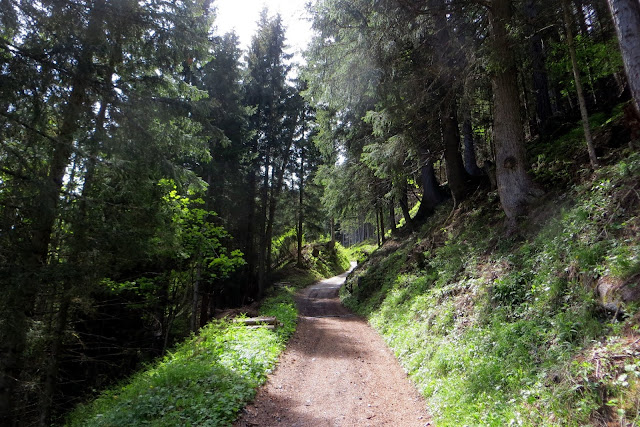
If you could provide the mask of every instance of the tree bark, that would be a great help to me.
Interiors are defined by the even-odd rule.
[[[382,244],[384,244],[386,240],[385,234],[384,215],[383,208],[381,205],[378,209],[378,215],[380,223],[380,228],[381,240]]]
[[[440,47],[438,51],[439,55],[437,61],[441,70],[439,78],[442,87],[440,91],[441,104],[440,117],[440,128],[442,135],[446,168],[446,175],[450,190],[456,205],[466,197],[468,179],[460,151],[460,133],[458,124],[455,98],[459,91],[456,87],[456,83],[452,76],[452,71],[455,63],[454,59],[455,53],[451,50],[452,38],[447,19],[447,10],[437,0],[431,0],[430,5],[433,11],[436,29],[435,40]],[[454,96],[448,96],[447,91],[452,91]]]
[[[622,55],[627,78],[635,105],[636,111],[640,112],[640,5],[639,0],[608,0],[609,7],[612,15],[616,30]]]
[[[539,134],[544,135],[547,122],[552,115],[552,111],[551,100],[549,94],[549,86],[548,75],[546,69],[546,60],[543,45],[542,35],[535,24],[538,14],[535,0],[527,0],[525,7],[525,14],[529,22],[528,27],[531,34],[529,41],[529,50],[531,58],[532,71],[533,89],[536,101],[536,129]]]
[[[422,200],[418,211],[414,219],[417,222],[422,222],[430,215],[431,215],[436,207],[446,199],[445,195],[438,183],[432,161],[428,159],[421,169],[421,176],[423,191]]]
[[[475,149],[475,145],[473,133],[472,124],[470,119],[466,119],[463,124],[464,146],[464,158],[465,168],[468,174],[475,177],[482,176],[484,175],[484,172],[478,167]]]
[[[82,191],[77,204],[78,208],[74,221],[70,224],[73,230],[71,238],[71,252],[68,258],[68,264],[74,267],[82,276],[83,286],[91,282],[89,272],[92,266],[82,260],[82,255],[90,248],[87,240],[89,208],[88,202],[92,194],[96,170],[96,158],[98,154],[97,146],[104,136],[104,125],[106,118],[108,100],[103,100],[100,104],[94,133],[89,150],[89,158],[87,162]],[[51,425],[54,398],[58,384],[59,367],[64,343],[64,333],[67,327],[74,287],[78,285],[68,278],[64,278],[59,301],[59,307],[49,339],[50,353],[44,369],[45,373],[40,400],[40,415],[39,424],[44,427]],[[113,67],[106,75],[109,80],[113,74]]]
[[[512,14],[511,10],[512,0],[495,0],[491,2],[490,15],[491,32],[495,53],[496,62],[492,76],[492,85],[494,97],[494,137],[496,156],[496,174],[498,189],[502,207],[508,219],[510,227],[515,225],[516,218],[526,213],[528,205],[538,193],[535,188],[532,181],[527,172],[526,155],[522,119],[520,115],[520,101],[517,78],[517,69],[507,27],[511,23]]]
[[[213,304],[213,294],[212,283],[207,281],[208,282],[203,283],[200,280],[200,295],[201,293],[200,313],[198,325],[201,328],[205,326],[211,318],[212,311],[211,308]]]
[[[397,230],[397,228],[395,216],[395,206],[392,198],[389,203],[389,213],[390,227],[392,234],[393,235]]]
[[[454,108],[446,108],[441,117],[441,123],[444,146],[444,153],[446,165],[446,173],[450,191],[453,197],[455,207],[468,195],[468,183],[469,177],[466,172],[460,151],[460,134],[458,124],[457,116]]]
[[[376,224],[377,240],[377,244],[379,248],[381,245],[381,236],[380,229],[379,212],[377,208],[375,209],[376,219]],[[356,244],[358,243],[360,242],[356,242]]]
[[[300,166],[299,197],[298,216],[297,239],[297,267],[303,267],[302,256],[303,232],[304,214],[303,204],[304,196],[304,171],[305,151],[304,144],[301,148],[300,161]]]
[[[249,171],[247,179],[248,183],[247,199],[246,234],[247,232],[245,244],[247,265],[247,282],[246,297],[254,291],[254,282],[257,263],[257,255],[255,249],[255,245],[256,229],[255,225],[257,185],[257,162],[253,162],[249,167]]]
[[[399,202],[405,221],[406,226],[411,230],[413,227],[413,220],[410,215],[410,210],[408,204],[408,185],[405,179],[401,190],[401,194]]]
[[[586,102],[580,77],[580,70],[578,65],[573,33],[571,26],[571,17],[568,0],[562,0],[562,4],[566,31],[567,42],[569,49],[577,95],[581,114],[585,138],[587,145],[590,162],[593,169],[598,168],[598,161],[593,142]]]
[[[267,239],[267,232],[266,228],[269,199],[269,170],[271,166],[270,161],[270,151],[268,146],[265,148],[263,185],[262,192],[262,200],[260,220],[259,235],[260,237],[258,249],[258,298],[262,298],[265,289],[266,279],[267,245],[271,243]]]
[[[281,192],[284,182],[284,176],[290,157],[290,153],[293,143],[293,139],[291,138],[283,153],[283,158],[281,167],[277,171],[275,182],[272,186],[270,194],[269,207],[266,230],[265,235],[266,233],[267,252],[266,263],[267,272],[270,272],[271,268],[271,263],[272,253],[271,243],[273,231],[273,226],[275,219],[275,215],[277,208],[277,202]]]
[[[197,262],[194,281],[193,282],[193,290],[191,307],[190,330],[193,332],[197,331],[199,325],[197,317],[198,317],[198,307],[201,294],[202,296],[201,287],[201,262],[202,254],[198,253],[196,262]],[[204,302],[202,305],[204,306]]]

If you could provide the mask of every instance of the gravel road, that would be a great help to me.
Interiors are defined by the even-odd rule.
[[[361,318],[354,315],[339,303],[338,292],[346,277],[345,273],[339,276],[316,283],[300,292],[297,299],[300,316],[297,330],[279,361],[278,366],[265,385],[258,391],[255,401],[245,408],[235,426],[239,427],[256,426],[318,427],[329,426],[432,426],[425,403],[379,335]]]

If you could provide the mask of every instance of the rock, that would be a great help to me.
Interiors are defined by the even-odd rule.
[[[624,309],[626,304],[640,302],[640,273],[624,281],[616,277],[608,276],[604,276],[599,279],[596,286],[596,292],[601,306],[606,310],[620,315],[624,315]]]

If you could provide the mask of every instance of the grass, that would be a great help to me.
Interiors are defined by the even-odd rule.
[[[240,410],[254,397],[257,387],[263,383],[275,365],[278,357],[296,327],[297,312],[293,298],[295,290],[309,285],[318,280],[340,273],[348,268],[349,262],[342,247],[338,246],[332,250],[326,249],[310,260],[315,269],[299,269],[291,266],[279,272],[279,280],[286,281],[290,286],[273,289],[270,296],[262,302],[260,315],[276,317],[283,325],[275,330],[261,329],[251,329],[226,321],[215,321],[202,328],[197,335],[182,343],[161,360],[141,371],[122,384],[104,392],[95,400],[77,407],[68,417],[65,424],[69,426],[177,426],[227,426],[232,424]]]
[[[378,248],[376,241],[365,241],[355,245],[345,248],[345,254],[349,261],[355,261],[359,263],[363,262],[368,259],[371,253]]]
[[[613,296],[615,311],[607,310],[595,292],[600,279],[625,283],[636,281],[640,271],[639,198],[640,155],[635,153],[603,169],[535,211],[520,237],[504,238],[496,226],[504,219],[494,204],[474,200],[449,220],[450,205],[440,209],[423,230],[390,252],[377,251],[353,275],[341,295],[345,304],[366,317],[385,339],[426,398],[438,426],[480,425],[487,426],[599,425],[610,421],[622,425],[638,425],[640,406],[640,342],[638,305]]]
[[[311,245],[311,248],[315,247],[319,249],[318,256],[314,255],[313,251],[309,250],[304,254],[305,262],[310,270],[316,272],[324,278],[332,277],[345,271],[350,267],[349,259],[345,250],[340,243],[336,242],[333,245],[328,242],[318,245]]]
[[[350,267],[350,255],[348,251],[338,243],[332,245],[327,242],[323,242],[306,245],[303,250],[302,268],[297,266],[292,255],[273,275],[274,281],[287,283],[297,289],[303,288],[314,283],[314,282],[340,274],[345,271]],[[314,256],[314,248],[317,252]]]
[[[242,407],[253,398],[256,388],[263,383],[274,365],[287,340],[295,330],[297,313],[293,300],[291,289],[284,289],[265,300],[260,313],[267,316],[275,316],[285,325],[273,331],[265,329],[251,329],[224,321],[215,321],[201,329],[200,333],[177,347],[160,361],[137,374],[124,384],[106,391],[97,399],[79,407],[70,414],[66,424],[70,426],[138,426],[142,425],[163,426],[225,426],[231,424]]]

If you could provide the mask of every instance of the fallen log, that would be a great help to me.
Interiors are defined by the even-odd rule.
[[[264,324],[262,325],[254,325],[246,326],[247,329],[266,329],[273,330],[275,329],[277,325],[268,325]]]
[[[256,317],[252,318],[237,318],[232,321],[235,323],[239,323],[243,324],[247,326],[259,326],[266,325],[279,325],[279,323],[275,317]]]

